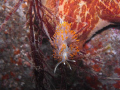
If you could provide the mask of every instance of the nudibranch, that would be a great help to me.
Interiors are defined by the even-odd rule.
[[[71,51],[67,53],[72,45],[72,41],[71,40],[75,41],[74,42],[78,39],[74,39],[71,37],[74,37],[73,31],[77,32],[79,41],[79,42],[75,44],[78,46],[79,51],[81,51],[86,41],[90,39],[96,32],[109,25],[112,23],[120,23],[120,4],[119,6],[120,0],[44,0],[47,2],[44,2],[45,7],[49,9],[50,11],[50,13],[45,13],[49,15],[50,15],[51,19],[47,18],[49,22],[47,23],[50,23],[54,20],[51,20],[52,17],[56,18],[60,17],[63,21],[67,21],[59,24],[54,26],[57,27],[55,33],[53,37],[53,41],[50,43],[55,47],[54,51],[55,55],[53,56],[59,58],[60,62],[56,65],[55,72],[56,70],[56,69],[60,63],[64,63],[65,60],[65,63],[67,59],[70,55],[70,53],[74,53]],[[61,36],[62,34],[60,33],[64,32],[64,34],[67,30],[68,34]],[[52,30],[47,25],[48,29],[48,30],[45,31],[51,32]],[[65,27],[67,26],[69,27],[66,27],[71,29],[66,29],[62,31],[62,28],[66,28]],[[67,57],[63,62],[63,56],[65,55],[64,59],[66,57]],[[53,34],[53,33],[49,33],[51,37]],[[72,25],[70,26],[69,22]],[[65,52],[66,52],[66,54],[62,53]],[[68,38],[66,37],[69,36]],[[61,40],[64,39],[66,40]],[[68,21],[69,23],[67,23]],[[60,51],[61,49],[61,53]],[[57,19],[56,20],[57,22]],[[86,28],[83,28],[84,27]],[[61,42],[62,41],[64,42]]]
[[[75,60],[71,60],[68,58],[73,58],[73,56],[75,56],[79,50],[77,46],[73,44],[76,44],[74,43],[80,41],[78,40],[77,39],[77,33],[76,35],[75,31],[71,30],[71,24],[67,22],[63,22],[63,20],[61,23],[56,26],[55,35],[54,33],[53,37],[50,42],[51,42],[51,44],[54,48],[53,50],[54,54],[55,55],[53,55],[55,59],[57,59],[59,61],[56,65],[54,70],[54,74],[55,73],[58,66],[62,63],[65,65],[66,64],[68,65],[71,70],[71,67],[69,63],[68,62],[68,61],[73,62],[75,62]]]

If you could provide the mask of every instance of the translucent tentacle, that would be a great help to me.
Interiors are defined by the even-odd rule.
[[[55,73],[57,68],[63,61],[62,61],[58,63],[57,63],[54,69],[54,73]]]
[[[69,67],[71,71],[72,69],[69,63],[66,61],[66,63]]]
[[[74,60],[66,60],[72,62],[77,62]]]
[[[60,64],[64,62],[64,66],[65,64],[66,63],[69,67],[71,71],[72,69],[70,65],[67,61],[73,62],[77,62],[74,60],[66,60],[66,62],[62,61],[56,64],[55,68],[54,69],[54,73],[55,73],[57,68]]]

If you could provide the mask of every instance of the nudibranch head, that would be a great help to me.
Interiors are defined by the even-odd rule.
[[[71,30],[71,24],[67,23],[68,22],[63,22],[61,23],[56,27],[55,34],[54,34],[52,39],[51,44],[54,48],[53,50],[54,54],[53,57],[60,61],[59,62],[59,63],[58,62],[54,70],[54,74],[55,73],[57,68],[59,65],[60,64],[63,63],[68,65],[71,70],[71,67],[69,63],[67,61],[75,62],[75,60],[69,60],[69,58],[71,58],[75,56],[79,50],[77,46],[76,44],[75,46],[75,42],[77,42],[80,40],[77,40],[77,33],[76,35],[75,31]]]

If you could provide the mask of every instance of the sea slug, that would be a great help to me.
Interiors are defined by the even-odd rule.
[[[68,62],[68,61],[73,62],[75,62],[75,60],[69,60],[72,59],[76,54],[77,56],[77,52],[79,52],[79,50],[76,44],[74,44],[80,40],[76,39],[78,38],[78,35],[74,32],[76,31],[71,30],[71,24],[67,22],[62,21],[61,23],[56,26],[55,34],[53,36],[50,42],[51,42],[51,45],[55,48],[53,49],[54,55],[53,53],[54,58],[58,60],[59,61],[56,65],[54,70],[54,74],[55,73],[58,66],[62,63],[65,65],[66,64],[68,65],[71,70],[71,67],[69,63]]]

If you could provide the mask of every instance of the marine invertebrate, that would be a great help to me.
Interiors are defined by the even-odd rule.
[[[54,51],[54,58],[59,59],[59,61],[56,65],[54,70],[54,74],[55,73],[58,66],[62,63],[64,63],[64,65],[67,64],[71,70],[71,67],[69,63],[68,62],[68,61],[73,62],[75,62],[75,60],[71,60],[68,58],[71,58],[79,52],[79,51],[78,47],[73,43],[80,41],[76,39],[78,38],[76,37],[78,37],[76,33],[74,32],[76,31],[71,30],[71,24],[70,24],[67,22],[65,22],[61,21],[59,25],[56,27],[55,34],[53,36],[51,43],[54,48],[53,53]]]

